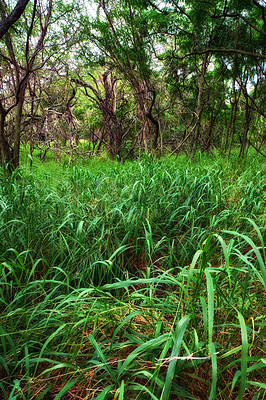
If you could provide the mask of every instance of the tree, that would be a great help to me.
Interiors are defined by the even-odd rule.
[[[26,89],[29,78],[33,71],[42,67],[45,62],[42,58],[37,65],[35,65],[39,55],[43,48],[49,25],[52,11],[52,0],[48,0],[45,9],[45,15],[41,5],[35,0],[31,12],[31,18],[30,25],[27,24],[27,19],[25,19],[25,24],[23,28],[27,28],[27,33],[20,43],[18,38],[12,37],[9,32],[6,33],[4,46],[0,47],[0,55],[6,67],[2,69],[3,91],[0,102],[0,161],[1,165],[10,164],[17,169],[19,162],[21,127],[21,121]],[[12,147],[5,134],[5,120],[12,110],[14,114],[14,126],[12,138],[13,145]],[[35,26],[37,17],[39,24],[38,28],[39,34],[38,39],[36,39],[37,32]],[[31,49],[31,41],[34,32],[36,44]],[[22,57],[21,46],[24,46],[24,54],[22,59]],[[2,17],[5,17],[5,13],[2,9]]]
[[[108,144],[108,150],[112,159],[120,161],[124,160],[129,154],[126,154],[125,138],[131,137],[131,142],[132,148],[127,152],[129,153],[134,150],[134,138],[132,141],[132,128],[134,125],[134,117],[132,111],[135,111],[135,106],[131,107],[131,94],[125,94],[125,82],[115,76],[113,72],[107,69],[104,73],[99,73],[97,78],[88,72],[86,81],[80,78],[72,79],[79,87],[82,87],[85,95],[101,113],[104,128],[102,137],[97,139],[102,141],[106,140]],[[128,120],[130,116],[131,121]]]
[[[206,124],[201,122],[207,105],[206,98],[210,97],[210,75],[211,69],[221,71],[220,64],[227,66],[222,70],[230,73],[224,75],[224,101],[228,101],[229,88],[232,88],[230,100],[231,104],[231,113],[230,120],[227,126],[226,140],[222,142],[229,151],[236,138],[236,121],[239,121],[240,112],[239,103],[240,97],[239,82],[245,82],[243,74],[247,72],[243,65],[258,66],[263,67],[266,58],[265,51],[265,5],[261,2],[246,0],[242,2],[235,0],[226,0],[213,3],[199,0],[186,0],[181,3],[175,0],[166,1],[161,5],[153,0],[149,0],[149,4],[158,15],[167,15],[169,29],[165,30],[165,24],[158,24],[158,33],[170,38],[164,51],[157,55],[164,63],[167,70],[168,78],[173,72],[172,79],[176,85],[180,84],[180,77],[186,75],[186,80],[194,83],[195,87],[191,89],[191,93],[180,99],[182,103],[186,102],[193,118],[188,124],[189,128],[185,127],[185,134],[183,143],[190,139],[193,152],[203,143],[208,143],[202,136],[214,131],[212,126],[206,131]],[[246,133],[238,136],[242,147],[245,142]],[[246,83],[249,87],[254,78],[250,73]],[[247,109],[245,121],[247,131],[248,109]],[[227,109],[220,104],[218,110]],[[195,99],[194,106],[189,99]],[[256,74],[254,67],[251,71]],[[190,74],[185,73],[189,68]],[[208,120],[214,122],[213,117]]]
[[[0,44],[0,56],[2,63],[0,73],[1,77],[0,114],[0,165],[8,164],[14,168],[18,167],[22,128],[23,108],[29,108],[26,100],[28,93],[34,103],[36,99],[32,94],[32,87],[31,82],[38,76],[37,72],[43,70],[47,67],[47,74],[51,75],[52,71],[61,63],[60,69],[66,69],[65,64],[66,55],[75,42],[74,36],[76,28],[71,19],[77,18],[75,12],[78,7],[75,2],[66,4],[61,0],[54,4],[52,0],[35,0],[25,11],[22,18],[15,24],[13,29],[5,34],[4,39]],[[43,77],[37,80],[39,85],[45,85],[45,71]],[[69,112],[65,110],[65,117]],[[3,18],[7,15],[2,13]]]
[[[151,66],[152,62],[148,20],[145,15],[149,7],[148,3],[143,0],[128,0],[112,1],[100,0],[98,3],[98,10],[96,18],[92,22],[87,19],[83,18],[83,29],[81,32],[81,49],[78,55],[87,61],[91,60],[95,60],[101,65],[105,65],[111,71],[117,71],[123,79],[129,83],[138,106],[137,112],[139,121],[141,126],[141,131],[138,135],[139,142],[143,144],[146,152],[148,152],[150,146],[156,149],[159,135],[159,124],[154,113],[154,107],[157,94],[155,85],[152,82],[151,76],[152,72]],[[92,42],[94,46],[92,51],[89,50]],[[98,50],[95,55],[95,45]]]

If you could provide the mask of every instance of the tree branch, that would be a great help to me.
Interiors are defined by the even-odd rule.
[[[185,55],[180,57],[173,55],[171,58],[182,60],[186,58],[194,55],[213,54],[239,54],[244,56],[258,58],[262,59],[266,59],[266,54],[255,53],[249,52],[243,50],[235,49],[216,49],[211,48],[204,50],[200,51],[196,51],[189,53],[185,54]],[[167,56],[163,59],[167,59],[171,56]]]
[[[1,39],[12,25],[20,18],[26,7],[29,1],[30,0],[18,0],[17,4],[16,5],[11,14],[4,19],[0,24],[0,39]],[[0,4],[0,8],[4,9],[3,3],[1,0]]]

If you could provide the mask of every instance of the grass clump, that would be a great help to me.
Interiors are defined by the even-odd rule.
[[[61,166],[51,175],[42,165],[16,172],[8,179],[1,175],[0,203],[1,323],[0,387],[4,399],[159,399],[260,399],[265,397],[265,305],[264,301],[266,276],[265,263],[265,183],[263,165],[259,160],[249,160],[249,167],[214,158],[202,156],[199,161],[157,160],[150,158],[123,164],[91,161],[88,165]]]

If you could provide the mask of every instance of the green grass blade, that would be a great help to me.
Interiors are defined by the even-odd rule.
[[[105,387],[100,394],[96,397],[95,396],[95,400],[105,400],[106,397],[109,392],[110,394],[110,392],[113,387],[113,385],[109,385]]]
[[[243,397],[245,392],[246,386],[247,373],[248,357],[248,341],[246,324],[242,315],[239,311],[238,316],[240,324],[241,330],[242,347],[241,354],[241,374],[240,387],[238,395],[238,400],[242,400]]]
[[[261,273],[262,276],[265,289],[266,289],[266,267],[260,252],[258,248],[252,240],[246,235],[233,231],[223,231],[226,233],[234,235],[241,237],[250,245],[254,252],[256,256],[260,267]]]
[[[119,390],[119,396],[118,400],[123,400],[124,398],[124,385],[125,387],[124,382],[124,381],[123,379],[120,387]]]
[[[42,347],[41,351],[40,351],[36,364],[35,369],[35,373],[37,370],[37,368],[42,358],[42,356],[47,346],[58,334],[60,332],[64,329],[66,328],[66,324],[62,324],[58,329],[49,336]]]
[[[54,399],[54,400],[58,400],[62,398],[65,394],[67,394],[70,389],[78,382],[78,379],[74,379],[76,380],[72,380],[66,383],[64,386],[56,396]]]
[[[213,280],[208,270],[205,270],[205,273],[207,282],[207,286],[208,306],[208,336],[209,346],[211,345],[212,341],[213,332],[214,318],[214,293]]]
[[[102,366],[107,372],[113,380],[115,382],[117,382],[117,380],[113,370],[112,369],[109,365],[107,360],[103,352],[96,341],[94,337],[90,334],[89,337],[89,339],[94,348],[95,349],[98,356],[102,362],[103,363]]]
[[[211,389],[209,397],[209,400],[215,400],[216,396],[217,377],[217,357],[215,351],[215,344],[211,342],[210,347],[211,360],[212,368],[212,380]]]
[[[214,291],[213,280],[211,274],[206,268],[205,272],[207,284],[208,309],[208,338],[209,348],[211,356],[212,370],[212,380],[211,389],[209,397],[209,400],[214,400],[216,395],[217,373],[217,358],[215,352],[215,346],[213,342],[212,341],[213,334],[214,318]]]
[[[130,313],[127,317],[123,318],[123,319],[119,325],[115,330],[113,334],[113,336],[110,345],[110,351],[115,340],[117,334],[125,324],[126,324],[132,319],[141,314],[142,313],[135,311],[137,312]]]
[[[266,383],[261,382],[251,381],[248,380],[245,382],[252,385],[263,389],[266,390]]]
[[[165,380],[165,384],[161,395],[161,400],[168,400],[169,398],[172,382],[174,375],[177,359],[180,349],[184,334],[186,330],[188,324],[190,320],[190,316],[184,316],[178,323],[174,334],[173,337],[174,344],[170,358],[172,359],[169,363],[169,364]]]
[[[160,400],[155,395],[148,387],[138,383],[134,383],[128,387],[128,390],[131,390],[139,392],[139,393],[140,394],[136,395],[136,399],[142,400],[141,399],[141,393],[148,393],[148,394],[152,400]]]
[[[157,338],[153,339],[150,340],[145,343],[142,344],[132,352],[129,355],[123,363],[119,370],[119,372],[118,377],[120,377],[124,372],[129,364],[140,354],[146,351],[150,351],[151,349],[156,348],[167,340],[169,336],[168,334],[163,334]]]

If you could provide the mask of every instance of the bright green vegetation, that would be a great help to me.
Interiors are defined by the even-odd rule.
[[[137,161],[120,164],[108,161],[90,160],[87,165],[66,166],[40,165],[16,171],[8,179],[1,175],[0,198],[0,279],[1,323],[0,388],[5,399],[140,399],[266,399],[265,370],[265,289],[266,279],[264,238],[265,232],[265,163],[256,155],[240,162],[236,159],[226,160],[205,156],[192,162],[185,158],[158,160],[147,157]]]

